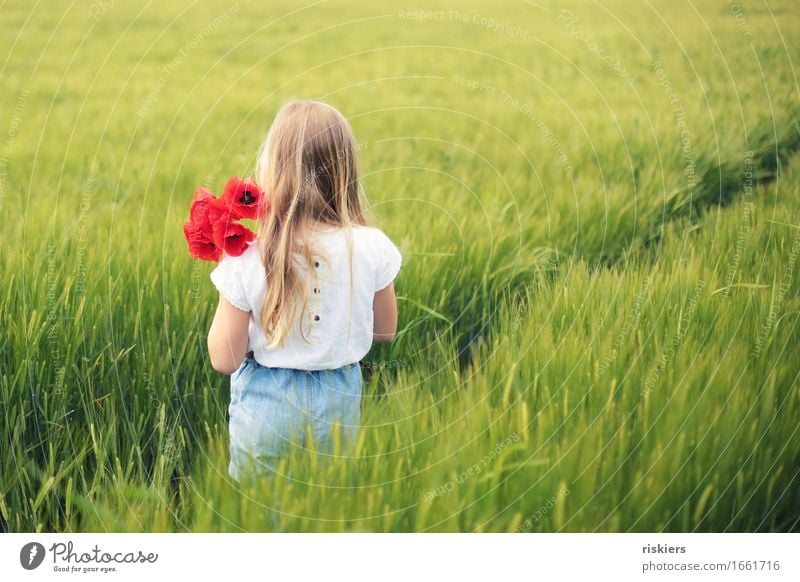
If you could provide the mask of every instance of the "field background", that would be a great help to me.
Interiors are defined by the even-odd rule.
[[[16,0],[0,3],[0,217],[4,249],[0,256],[0,527],[15,531],[797,531],[800,517],[800,347],[798,281],[800,242],[800,107],[796,63],[800,62],[800,7],[794,0],[597,2],[431,2],[409,6],[356,2],[65,2],[31,3]],[[402,249],[405,264],[397,281],[401,330],[394,344],[373,349],[366,359],[374,370],[364,399],[363,428],[354,454],[327,458],[296,449],[273,479],[239,489],[227,476],[228,379],[212,371],[204,343],[216,300],[207,264],[190,260],[181,230],[194,189],[201,183],[219,192],[228,176],[252,174],[255,153],[279,105],[292,97],[326,99],[353,122],[372,218]]]

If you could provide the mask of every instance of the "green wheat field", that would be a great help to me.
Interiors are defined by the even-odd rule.
[[[800,92],[800,7],[795,0],[553,2],[366,3],[353,1],[283,2],[11,2],[0,4],[0,218],[4,248],[0,256],[0,529],[11,532],[424,531],[506,532],[797,531],[800,527]],[[298,446],[273,478],[239,486],[227,476],[229,379],[211,369],[205,341],[218,296],[207,275],[214,265],[190,259],[181,228],[197,185],[219,192],[229,176],[253,174],[256,152],[278,108],[289,98],[315,98],[334,104],[351,122],[358,142],[370,219],[396,242],[405,260],[396,287],[401,318],[395,342],[375,347],[364,360],[365,388],[360,435],[355,450],[324,456]]]

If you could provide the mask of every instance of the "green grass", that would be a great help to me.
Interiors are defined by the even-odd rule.
[[[183,7],[120,2],[92,18],[84,4],[46,10],[18,2],[2,4],[0,215],[5,251],[0,254],[0,395],[5,438],[0,443],[0,522],[7,531],[794,531],[800,514],[798,255],[800,251],[800,110],[794,64],[800,57],[800,20],[796,2],[739,2],[743,21],[725,3],[633,4],[576,2],[561,14],[553,4],[432,4],[444,17],[416,21],[389,5],[326,1],[316,6],[204,3]],[[374,348],[366,359],[378,369],[365,394],[360,437],[354,455],[327,458],[297,449],[273,480],[237,488],[227,475],[227,381],[209,365],[204,342],[216,299],[207,264],[190,260],[180,227],[197,184],[219,189],[229,175],[252,173],[255,152],[279,105],[297,96],[328,99],[350,118],[357,136],[373,220],[401,246],[405,263],[397,282],[401,331],[394,344]],[[484,15],[509,26],[495,31],[479,22]],[[598,50],[622,66],[609,68]]]

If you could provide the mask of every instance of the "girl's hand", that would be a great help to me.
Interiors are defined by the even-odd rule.
[[[243,311],[234,306],[220,294],[219,303],[208,336],[208,348],[212,367],[217,371],[224,374],[232,374],[238,369],[246,354],[248,343],[248,328],[250,316],[250,312]]]

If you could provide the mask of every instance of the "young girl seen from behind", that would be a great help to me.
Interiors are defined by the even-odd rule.
[[[351,443],[359,424],[362,383],[359,361],[367,354],[373,342],[392,341],[397,328],[397,309],[393,283],[401,265],[401,254],[389,238],[379,229],[367,226],[363,212],[354,137],[346,119],[330,105],[313,101],[291,101],[280,109],[259,151],[255,179],[270,206],[260,220],[257,238],[240,257],[224,256],[210,275],[221,296],[207,339],[212,367],[231,377],[229,474],[238,481],[252,469],[257,475],[271,472],[293,445],[328,450],[338,429],[343,440]]]

